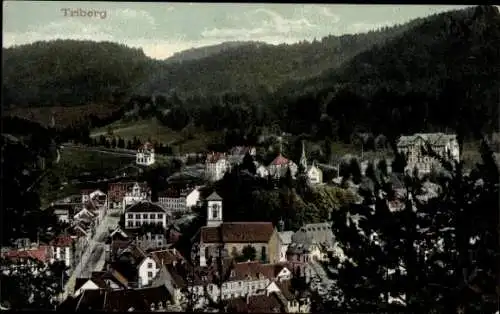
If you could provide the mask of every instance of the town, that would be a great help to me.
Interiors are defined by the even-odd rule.
[[[496,5],[405,5],[181,3],[88,2],[61,6],[59,2],[6,1],[4,9],[2,92],[2,228],[0,259],[0,311],[234,312],[239,313],[499,313],[500,303],[500,129],[498,124],[500,91],[500,10]]]
[[[160,192],[154,200],[148,183],[126,181],[109,183],[106,191],[83,189],[79,195],[70,195],[50,205],[60,221],[71,225],[49,243],[31,243],[26,239],[17,239],[18,247],[2,250],[3,257],[17,261],[16,267],[46,267],[57,260],[67,267],[63,292],[53,298],[57,308],[72,311],[88,309],[129,311],[133,310],[182,311],[201,309],[218,311],[222,307],[236,311],[309,313],[311,309],[311,290],[320,295],[327,295],[334,282],[328,274],[335,271],[324,266],[332,255],[343,258],[342,250],[337,247],[330,220],[303,225],[297,230],[288,229],[283,221],[227,221],[224,214],[232,208],[225,208],[223,197],[205,188],[222,179],[226,173],[237,171],[245,159],[251,160],[255,167],[253,176],[277,182],[290,175],[294,181],[303,176],[311,188],[328,185],[342,187],[353,192],[352,203],[367,204],[360,190],[364,184],[355,184],[350,177],[336,177],[328,182],[324,181],[322,167],[309,160],[303,144],[301,159],[294,162],[278,151],[274,160],[268,165],[259,164],[256,147],[235,147],[228,152],[211,152],[207,154],[203,170],[199,174],[206,184],[196,186],[187,181],[183,187],[173,186]],[[407,159],[405,173],[412,174],[416,168],[421,177],[439,169],[439,160],[421,153],[427,143],[440,156],[459,162],[459,146],[455,135],[437,133],[400,136],[397,148]],[[403,210],[407,192],[401,180],[403,173],[393,173],[389,166],[385,170],[390,178],[395,196],[384,198],[392,211]],[[137,148],[136,165],[146,168],[154,166],[157,155],[149,142]],[[441,186],[428,180],[424,188],[414,196],[427,200],[438,195]],[[193,234],[182,235],[182,225],[189,224],[198,216],[204,219],[203,225]],[[189,236],[189,247],[179,247],[179,238]],[[368,180],[366,166],[361,168],[362,176]],[[3,272],[16,270],[4,268]],[[32,258],[39,262],[32,265]]]

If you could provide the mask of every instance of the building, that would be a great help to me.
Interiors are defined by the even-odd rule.
[[[233,165],[237,165],[242,163],[244,159],[247,154],[253,158],[255,158],[257,152],[255,147],[241,146],[237,146],[230,149],[228,158],[232,166]]]
[[[172,188],[165,191],[158,193],[158,203],[162,206],[168,211],[175,212],[181,212],[186,211],[190,209],[195,206],[199,200],[200,196],[200,191],[196,188],[183,190],[181,191],[177,189]]]
[[[151,224],[157,224],[161,225],[165,229],[167,229],[168,220],[167,217],[167,212],[160,206],[149,201],[142,200],[132,205],[125,210],[125,227],[128,229],[140,228],[142,225]]]
[[[208,180],[213,182],[218,181],[223,178],[224,174],[229,170],[230,164],[227,158],[226,153],[217,153],[213,152],[208,154],[206,159],[205,166],[205,178]]]
[[[216,256],[222,245],[227,255],[236,256],[241,254],[244,247],[251,246],[256,250],[256,258],[267,263],[275,263],[279,261],[280,257],[280,243],[278,233],[271,222],[223,222],[223,217],[222,198],[214,192],[206,199],[207,203],[207,225],[199,230],[196,237],[199,237],[199,247],[200,265],[205,266],[208,260]]]
[[[87,203],[92,199],[93,199],[97,196],[105,196],[106,194],[99,190],[86,189],[82,189],[84,190],[81,190],[81,199],[82,204],[86,204]]]
[[[314,161],[313,161],[312,165],[309,166],[307,160],[304,141],[302,141],[302,152],[300,160],[300,164],[307,178],[309,183],[314,184],[319,184],[323,182],[323,175],[322,170],[317,167]]]
[[[139,263],[138,268],[138,276],[140,279],[141,285],[145,287],[151,285],[155,280],[160,271],[163,266],[172,265],[177,263],[181,263],[185,262],[183,256],[175,249],[164,249],[166,250],[155,251],[150,253],[145,257],[143,261]]]
[[[76,240],[70,236],[58,236],[50,242],[50,246],[52,251],[52,257],[53,257],[52,261],[60,261],[64,262],[67,267],[72,267],[74,263],[74,259]]]
[[[269,175],[276,179],[282,178],[285,177],[286,173],[290,170],[292,177],[295,177],[298,171],[298,168],[296,164],[292,161],[286,158],[280,153],[279,153],[277,157],[269,164],[267,168],[268,168]]]
[[[281,231],[280,233],[279,231],[280,243],[280,262],[284,262],[287,261],[287,251],[290,244],[292,244],[292,237],[294,233],[293,231]]]
[[[397,143],[397,148],[398,152],[404,154],[407,160],[407,165],[404,172],[411,173],[416,168],[419,174],[429,174],[434,169],[439,169],[441,164],[433,157],[423,154],[423,149],[425,149],[427,144],[429,144],[433,151],[446,160],[454,160],[458,162],[460,159],[460,151],[457,136],[453,134],[435,133],[418,133],[413,135],[400,137]]]
[[[154,164],[155,162],[155,152],[152,144],[147,142],[139,147],[136,154],[136,163],[137,165],[146,166],[150,166]]]
[[[119,182],[115,183],[110,183],[108,186],[108,194],[107,201],[109,209],[114,209],[123,211],[125,207],[134,203],[141,200],[150,200],[151,192],[146,182],[138,183],[140,182]]]

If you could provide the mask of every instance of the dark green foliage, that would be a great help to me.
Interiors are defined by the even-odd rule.
[[[238,261],[243,262],[250,261],[254,261],[256,258],[256,254],[257,254],[256,250],[253,246],[247,245],[242,250],[241,255],[237,256],[236,259]]]
[[[85,104],[92,102],[109,102],[117,92],[129,92],[140,81],[144,79],[149,60],[140,49],[129,48],[123,45],[107,42],[101,42],[66,40],[56,40],[49,42],[40,42],[8,48],[3,48],[3,88],[7,96],[4,100],[6,104],[19,106],[34,105],[55,105],[60,104],[66,106]]]

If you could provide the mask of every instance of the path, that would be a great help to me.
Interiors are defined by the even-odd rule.
[[[89,275],[95,268],[101,257],[104,250],[104,241],[107,235],[108,230],[118,224],[119,217],[113,217],[107,214],[98,226],[94,235],[90,241],[75,270],[65,285],[62,300],[64,300],[74,292],[76,278],[80,278],[83,275]]]

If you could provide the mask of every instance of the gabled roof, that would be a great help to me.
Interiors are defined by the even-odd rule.
[[[223,200],[222,197],[220,197],[215,191],[209,195],[206,199],[206,201],[221,201]]]
[[[201,237],[201,241],[204,243],[218,243],[222,242],[231,243],[268,243],[275,229],[271,222],[230,222],[226,223],[222,223],[220,227],[202,227],[200,231]],[[219,237],[222,233],[222,239]]]
[[[12,250],[5,253],[4,256],[5,258],[17,261],[18,260],[33,259],[41,262],[46,263],[50,260],[51,256],[51,251],[49,246],[39,246],[38,248],[28,249]]]
[[[282,156],[281,152],[270,164],[271,165],[285,165],[289,163],[289,159],[286,158]]]
[[[286,313],[286,307],[279,298],[276,293],[271,293],[268,295],[256,295],[245,297],[241,297],[229,300],[228,303],[228,309],[235,312],[240,313],[271,313],[275,312],[280,313]]]

